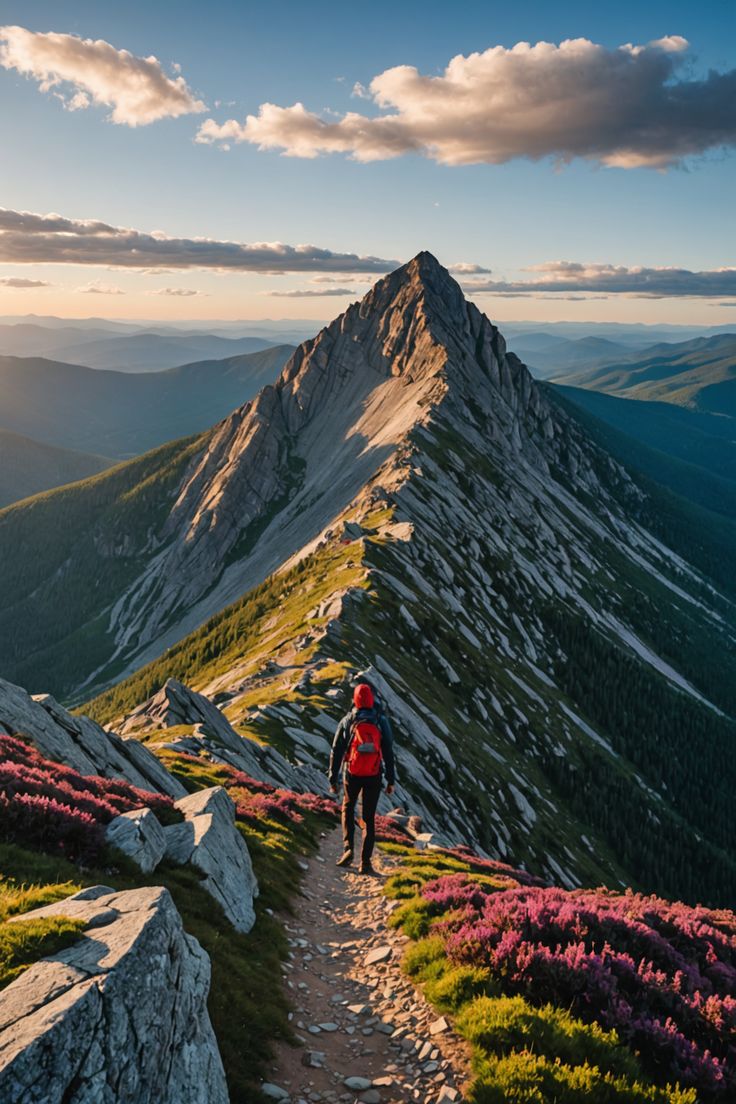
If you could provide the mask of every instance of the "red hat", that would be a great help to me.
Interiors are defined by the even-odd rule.
[[[374,696],[371,687],[365,683],[360,683],[355,687],[353,695],[353,702],[356,709],[371,709],[374,705]]]

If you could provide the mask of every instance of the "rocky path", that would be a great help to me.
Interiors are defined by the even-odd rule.
[[[395,905],[384,897],[381,884],[390,865],[376,855],[377,864],[383,863],[383,873],[374,879],[336,868],[335,862],[342,849],[338,830],[325,837],[320,853],[306,865],[299,915],[285,924],[291,943],[290,957],[284,968],[284,979],[294,1011],[292,1017],[298,1046],[280,1045],[265,1092],[270,1098],[300,1104],[397,1104],[409,1101],[445,1104],[462,1101],[462,1086],[469,1076],[468,1051],[399,969],[407,938],[387,927],[387,918]]]

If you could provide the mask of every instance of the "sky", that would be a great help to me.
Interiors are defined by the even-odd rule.
[[[493,319],[641,321],[727,326],[736,324],[736,45],[736,6],[729,0],[591,6],[590,2],[444,3],[248,3],[130,0],[125,5],[0,0],[0,315],[24,313],[162,319],[331,318],[379,276],[425,248],[454,270],[467,292]]]

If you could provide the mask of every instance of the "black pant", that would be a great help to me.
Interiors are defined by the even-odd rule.
[[[353,851],[355,823],[355,813],[358,797],[362,792],[361,807],[362,818],[365,824],[361,856],[361,864],[369,863],[373,852],[375,840],[375,814],[381,791],[381,775],[363,777],[353,775],[346,771],[344,781],[344,791],[342,809],[342,821],[343,837],[346,850]]]

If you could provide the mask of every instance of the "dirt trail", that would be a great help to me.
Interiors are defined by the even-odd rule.
[[[373,879],[334,866],[342,848],[338,830],[325,837],[320,852],[307,863],[298,914],[285,924],[291,943],[291,956],[283,971],[299,1046],[280,1045],[264,1092],[273,1099],[302,1104],[354,1104],[397,1104],[408,1101],[447,1104],[462,1100],[462,1086],[470,1076],[467,1049],[402,973],[399,964],[408,939],[387,927],[387,919],[395,904],[384,897],[381,886],[391,862],[376,856],[384,871]]]

